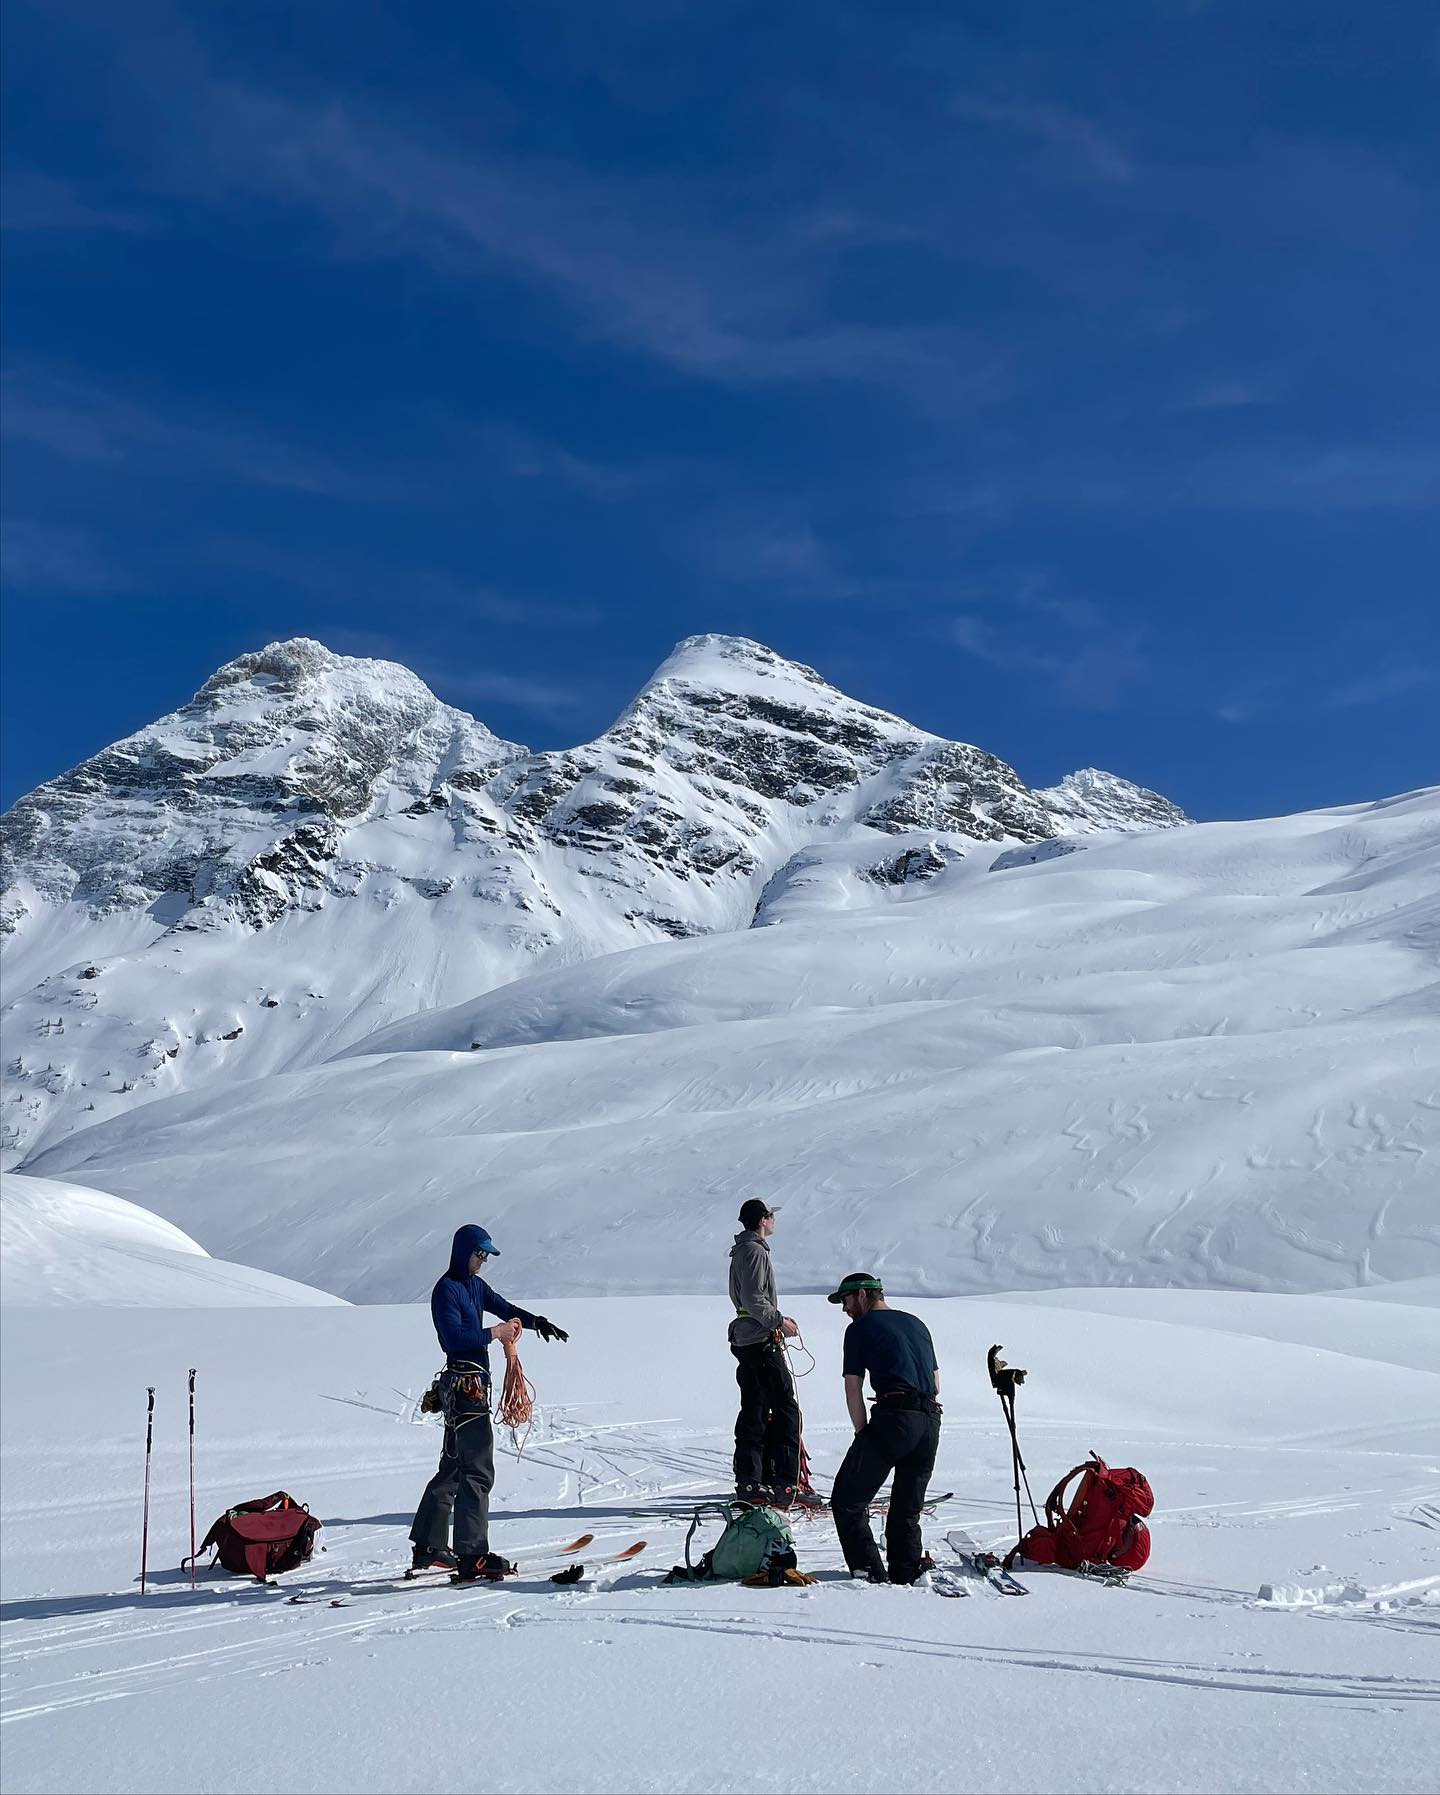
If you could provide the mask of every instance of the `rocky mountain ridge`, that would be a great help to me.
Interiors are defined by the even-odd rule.
[[[186,706],[27,794],[0,822],[0,917],[9,986],[4,1144],[7,1161],[132,1103],[223,1078],[250,1077],[316,1063],[413,1012],[470,997],[544,965],[671,938],[784,920],[797,893],[841,892],[844,904],[889,902],[982,844],[1035,844],[1099,830],[1167,827],[1187,820],[1159,795],[1093,770],[1038,792],[985,750],[936,736],[836,691],[819,674],[740,637],[704,636],[684,640],[607,732],[577,749],[532,753],[437,699],[414,674],[395,664],[342,657],[305,638],[273,644],[221,667]]]

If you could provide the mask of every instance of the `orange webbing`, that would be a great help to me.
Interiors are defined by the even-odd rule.
[[[523,1370],[516,1346],[508,1340],[501,1340],[506,1360],[506,1371],[501,1399],[496,1412],[497,1421],[510,1429],[517,1456],[522,1454],[533,1424],[535,1392]]]

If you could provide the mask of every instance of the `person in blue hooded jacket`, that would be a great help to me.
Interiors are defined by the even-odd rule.
[[[485,1228],[471,1224],[460,1227],[454,1236],[450,1266],[431,1291],[431,1314],[447,1363],[438,1381],[446,1429],[439,1466],[426,1488],[412,1523],[413,1569],[450,1568],[461,1583],[506,1575],[515,1568],[488,1549],[489,1496],[494,1480],[494,1453],[490,1406],[489,1346],[493,1338],[513,1343],[527,1327],[544,1340],[568,1340],[568,1334],[547,1320],[508,1303],[478,1274],[486,1261],[498,1251]],[[486,1312],[501,1318],[493,1327],[484,1322]],[[454,1549],[448,1544],[453,1511]]]

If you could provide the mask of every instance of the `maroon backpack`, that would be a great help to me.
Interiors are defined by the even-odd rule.
[[[283,1490],[232,1507],[214,1522],[195,1557],[214,1546],[218,1562],[235,1575],[251,1575],[261,1582],[310,1561],[314,1548],[314,1536],[322,1524]],[[189,1558],[182,1561],[182,1570],[192,1562]]]
[[[1143,1518],[1152,1513],[1155,1497],[1145,1476],[1133,1468],[1111,1468],[1093,1452],[1089,1460],[1066,1473],[1045,1501],[1046,1524],[1032,1529],[1004,1560],[1007,1568],[1019,1557],[1038,1564],[1076,1570],[1083,1565],[1107,1566],[1124,1571],[1139,1570],[1148,1561],[1151,1540]],[[1067,1506],[1065,1488],[1077,1475],[1081,1480]]]

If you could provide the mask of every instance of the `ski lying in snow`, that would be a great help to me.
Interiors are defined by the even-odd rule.
[[[954,1530],[946,1534],[946,1542],[968,1576],[984,1580],[996,1592],[1005,1595],[1027,1595],[1029,1590],[1004,1568],[994,1553],[986,1551],[961,1530]]]
[[[441,1576],[448,1577],[453,1574],[449,1568],[437,1565],[418,1569],[413,1567],[404,1572],[404,1581],[432,1580]],[[569,1543],[554,1550],[553,1556],[557,1558],[566,1558],[582,1550],[592,1542],[595,1536],[591,1533],[586,1533]]]
[[[965,1577],[946,1567],[932,1564],[919,1580],[934,1593],[950,1599],[969,1597],[972,1592],[971,1584]]]
[[[480,1577],[471,1582],[457,1584],[452,1578],[445,1583],[429,1587],[466,1589],[504,1583],[512,1576],[532,1574],[549,1575],[551,1582],[564,1583],[578,1582],[585,1573],[586,1564],[576,1561],[574,1557],[559,1557],[556,1570],[557,1558],[553,1555],[538,1562],[518,1562],[513,1571],[498,1577]],[[598,1569],[631,1561],[646,1550],[648,1541],[641,1539],[616,1552],[601,1554],[587,1561]],[[565,1550],[572,1554],[581,1548],[571,1546]]]
[[[350,1606],[354,1598],[398,1594],[407,1582],[418,1591],[457,1588],[449,1579],[454,1574],[437,1567],[426,1571],[409,1570],[402,1575],[354,1588],[345,1596],[329,1597],[323,1589],[298,1592],[286,1598],[288,1605],[309,1605],[327,1602],[332,1607]],[[578,1582],[586,1567],[573,1556],[592,1542],[594,1535],[587,1534],[536,1561],[517,1567],[517,1572],[554,1572],[553,1581]],[[648,1542],[640,1540],[616,1553],[602,1555],[591,1562],[600,1567],[633,1559],[645,1550]],[[483,1577],[459,1587],[486,1587],[503,1582],[505,1578]]]

